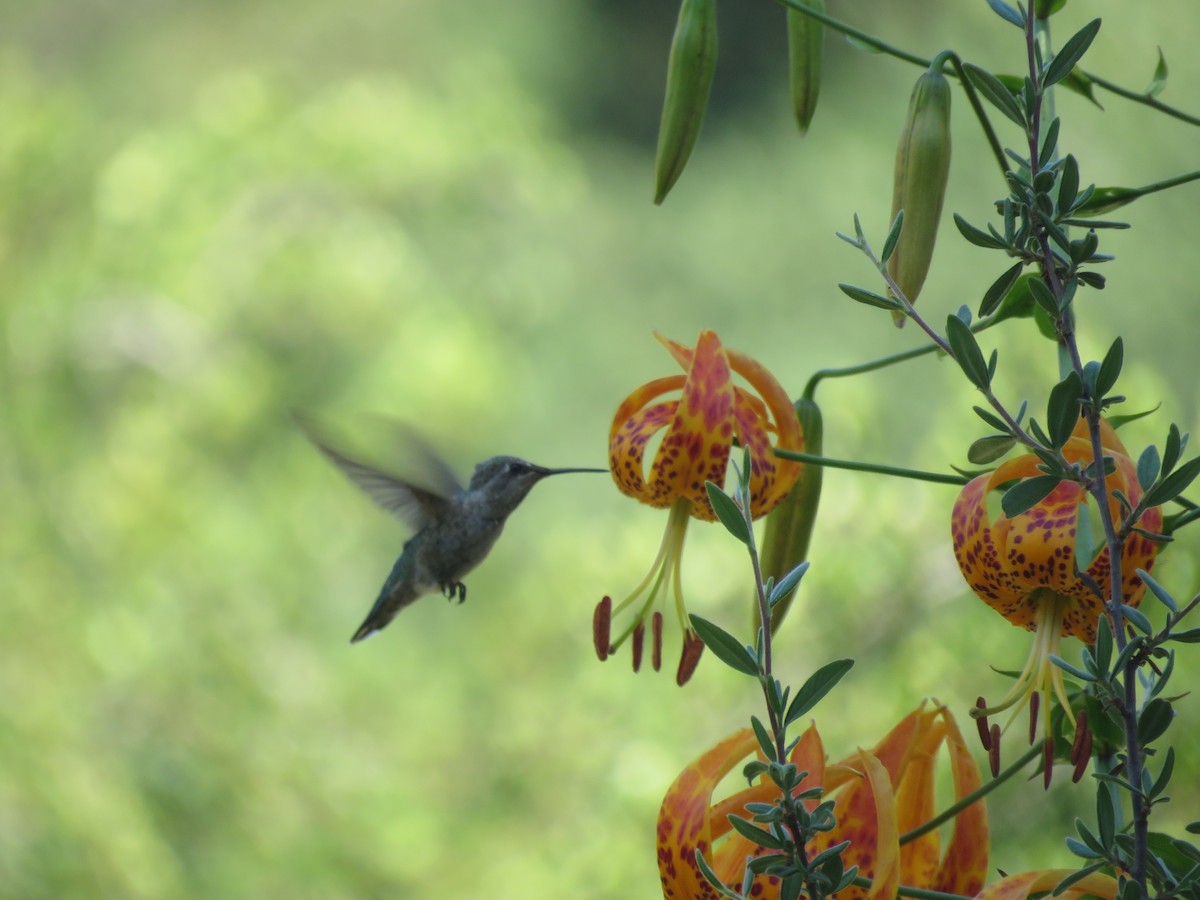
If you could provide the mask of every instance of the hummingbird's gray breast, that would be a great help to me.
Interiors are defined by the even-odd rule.
[[[504,520],[474,516],[467,512],[436,523],[422,532],[421,551],[418,558],[421,579],[428,577],[433,584],[440,585],[458,582],[487,556],[502,531]]]

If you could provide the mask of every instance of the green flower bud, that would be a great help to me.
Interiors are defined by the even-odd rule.
[[[717,54],[716,0],[682,0],[670,52],[666,91],[659,132],[655,166],[655,205],[661,204],[685,167],[699,133],[706,109],[714,76]]]
[[[789,7],[786,12],[787,18],[791,92],[794,114],[802,137],[806,133],[815,111],[819,92],[822,61],[823,23]],[[825,12],[825,0],[801,0],[806,6],[819,12]]]
[[[888,264],[889,273],[910,302],[915,302],[928,273],[933,252],[948,178],[951,149],[950,128],[950,85],[940,70],[931,68],[918,79],[912,94],[906,122],[896,151],[892,219],[903,208],[904,220],[901,235]],[[904,315],[893,312],[898,327],[903,325]]]
[[[805,463],[798,479],[785,499],[767,515],[760,560],[763,578],[773,577],[776,583],[806,559],[818,508],[823,476],[823,466]],[[815,401],[805,398],[794,404],[804,437],[804,452],[820,455],[823,443],[823,425],[821,413]],[[791,606],[795,593],[794,589],[772,608],[772,632],[777,630]],[[759,622],[757,600],[754,607],[755,623]]]

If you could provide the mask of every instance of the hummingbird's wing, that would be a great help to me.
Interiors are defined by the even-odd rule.
[[[415,434],[409,434],[406,439],[422,471],[421,486],[354,458],[333,446],[310,419],[296,414],[297,423],[321,453],[382,508],[398,517],[416,533],[444,512],[452,495],[460,491],[461,487],[451,471]]]

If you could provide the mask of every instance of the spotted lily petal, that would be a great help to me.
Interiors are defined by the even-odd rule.
[[[665,898],[719,898],[718,894],[701,875],[695,861],[696,851],[702,852],[712,864],[710,854],[713,841],[713,821],[709,811],[713,792],[717,785],[757,744],[753,731],[748,728],[739,731],[717,744],[685,769],[670,787],[661,807],[657,829],[658,859]],[[725,829],[729,828],[727,820],[723,820]]]

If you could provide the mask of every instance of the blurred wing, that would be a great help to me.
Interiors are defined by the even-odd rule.
[[[389,443],[393,444],[405,463],[404,470],[413,472],[417,481],[431,493],[448,498],[462,491],[463,487],[453,470],[431,446],[411,427],[403,423],[380,417],[374,417],[375,422]]]
[[[457,490],[457,481],[447,467],[438,459],[437,463],[442,475],[442,484],[419,487],[398,477],[355,459],[332,447],[310,421],[297,414],[297,422],[306,435],[321,452],[328,459],[367,494],[376,504],[399,518],[415,532],[420,530],[444,510],[448,502],[448,494]],[[421,447],[422,455],[433,453],[426,447]],[[446,495],[440,492],[442,487],[450,488]],[[436,480],[437,472],[431,474],[431,479]]]

